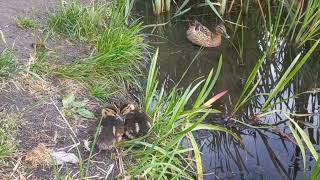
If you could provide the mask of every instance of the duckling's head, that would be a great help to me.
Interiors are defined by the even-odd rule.
[[[225,26],[223,23],[221,23],[217,25],[215,29],[216,31],[216,33],[223,35],[227,38],[231,38],[230,37],[227,33]]]
[[[114,109],[109,107],[107,108],[102,109],[102,117],[104,117],[104,118],[108,116],[116,116],[117,115],[117,111]]]
[[[121,114],[125,115],[135,110],[136,109],[134,105],[132,104],[128,104],[124,106],[121,110]]]

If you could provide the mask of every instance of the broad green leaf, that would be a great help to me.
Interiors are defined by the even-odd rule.
[[[72,92],[71,94],[68,94],[68,95],[64,97],[62,101],[63,105],[64,108],[68,108],[71,107],[72,104],[75,100],[75,96]]]
[[[94,114],[90,111],[84,108],[79,108],[81,109],[77,109],[76,112],[81,116],[85,118],[90,119],[94,118]]]

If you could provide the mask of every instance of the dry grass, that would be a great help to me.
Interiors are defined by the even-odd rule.
[[[42,168],[49,167],[50,167],[51,163],[51,158],[50,153],[51,151],[43,144],[39,144],[39,145],[30,151],[26,153],[25,161],[29,163],[33,168],[42,167]]]

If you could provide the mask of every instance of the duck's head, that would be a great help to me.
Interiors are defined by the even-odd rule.
[[[121,108],[121,114],[125,115],[135,110],[136,109],[134,105],[132,104],[129,104],[125,105],[125,106]]]
[[[227,33],[225,26],[223,23],[221,23],[217,25],[215,29],[216,31],[216,33],[220,34],[226,37],[226,38],[230,38],[230,37]]]

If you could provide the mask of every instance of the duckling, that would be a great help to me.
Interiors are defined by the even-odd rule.
[[[117,107],[108,107],[102,110],[102,119],[101,123],[102,129],[97,141],[98,148],[101,150],[111,150],[117,142],[121,141],[122,138],[124,133],[124,128],[125,122],[122,116],[119,115],[119,111]]]
[[[194,22],[190,24],[186,34],[187,34],[187,39],[196,45],[206,47],[217,47],[221,45],[221,36],[223,35],[227,38],[229,38],[229,36],[226,31],[226,29],[223,23],[218,24],[215,28],[215,32],[211,32],[207,27],[203,25],[199,22],[198,21],[194,21]]]
[[[137,109],[133,104],[128,104],[121,108],[121,114],[123,114],[125,119],[125,136],[126,136],[130,139],[137,138],[135,137],[140,137],[148,133],[151,127],[152,120],[146,113],[141,110]]]

